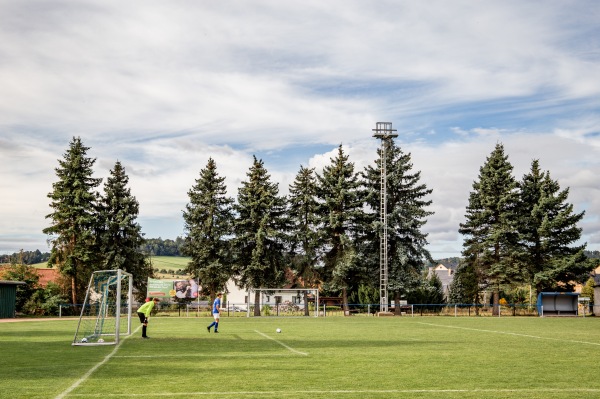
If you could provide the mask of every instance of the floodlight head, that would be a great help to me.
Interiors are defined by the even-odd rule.
[[[377,122],[376,124],[376,128],[371,130],[375,132],[373,136],[373,137],[381,139],[385,139],[398,137],[398,134],[392,132],[396,132],[396,129],[392,129],[392,123],[390,122]]]

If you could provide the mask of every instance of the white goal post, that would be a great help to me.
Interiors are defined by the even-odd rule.
[[[79,346],[113,345],[118,344],[121,335],[131,335],[132,304],[133,298],[133,279],[131,274],[119,269],[113,270],[94,271],[90,278],[86,295],[72,345]]]
[[[314,318],[319,316],[319,290],[316,288],[297,288],[293,289],[271,288],[249,288],[247,295],[247,318],[254,315],[251,309],[258,305],[261,311],[261,316],[303,316],[305,313],[305,307],[308,306],[314,314]],[[255,295],[258,291],[260,299],[258,304],[255,303]],[[305,302],[308,297],[309,301]]]

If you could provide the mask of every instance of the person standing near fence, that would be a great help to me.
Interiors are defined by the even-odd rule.
[[[216,300],[214,300],[212,309],[212,313],[214,320],[207,328],[208,332],[210,333],[212,327],[214,326],[214,332],[218,334],[218,328],[219,320],[221,309],[221,300],[222,294],[218,292]]]
[[[156,303],[157,303],[161,300],[156,297],[154,298],[150,298],[150,300],[142,305],[137,311],[138,316],[142,325],[142,338],[146,339],[151,338],[147,336],[147,328],[149,320],[150,315]]]

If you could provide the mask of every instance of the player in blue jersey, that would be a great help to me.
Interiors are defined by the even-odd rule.
[[[218,334],[218,328],[219,320],[221,309],[221,300],[222,294],[218,292],[217,297],[213,303],[212,313],[214,320],[207,328],[208,332],[210,333],[212,327],[214,326],[214,332]]]

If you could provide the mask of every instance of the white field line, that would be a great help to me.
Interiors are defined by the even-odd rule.
[[[127,339],[135,334],[141,327],[141,324],[140,326],[128,336],[127,336],[116,345],[113,351],[106,356],[102,361],[98,363],[94,366],[83,376],[79,379],[72,385],[56,397],[55,399],[63,399],[68,395],[75,389],[84,382],[101,366],[110,360],[115,354],[125,339]]]
[[[245,354],[222,354],[218,353],[196,354],[186,354],[174,353],[172,354],[165,354],[143,355],[118,355],[113,357],[118,358],[165,358],[174,357],[178,358],[187,357],[199,357],[222,358],[241,358],[239,357],[250,358],[275,357],[290,356],[287,354],[261,354],[257,353]]]
[[[600,343],[596,343],[592,342],[575,340],[568,340],[550,337],[544,337],[526,334],[516,333],[495,330],[491,330],[472,328],[466,327],[452,326],[432,323],[420,322],[416,322],[419,324],[428,325],[437,327],[441,327],[457,329],[474,331],[508,335],[517,336],[536,339],[557,341],[561,342],[582,344],[596,346],[600,346]]]
[[[308,356],[308,353],[302,352],[290,347],[284,343],[269,336],[257,330],[253,330],[257,333],[268,339],[272,340],[292,352],[298,354],[305,356]]]
[[[396,389],[374,390],[298,390],[294,391],[290,390],[280,391],[222,391],[218,392],[218,396],[231,396],[238,397],[243,396],[270,395],[278,398],[293,395],[303,395],[324,394],[396,394],[400,393],[409,394],[427,393],[431,394],[444,393],[514,393],[518,394],[537,393],[600,393],[600,389],[574,388],[528,388],[524,389]],[[208,392],[153,392],[150,396],[157,397],[183,397],[188,398],[208,396],[215,396],[215,391]],[[98,397],[102,398],[111,397],[147,397],[149,393],[132,393],[124,394],[97,393],[95,394],[73,394],[74,397]]]

